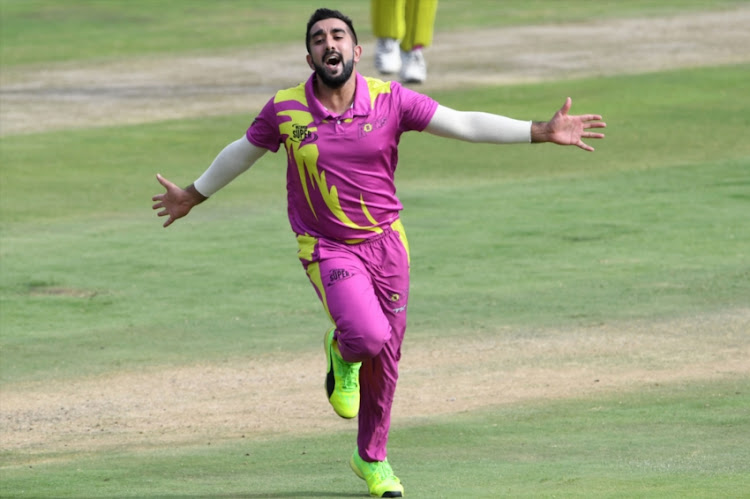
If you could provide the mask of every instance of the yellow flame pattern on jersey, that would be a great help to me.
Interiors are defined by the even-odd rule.
[[[363,215],[372,225],[363,226],[356,223],[344,212],[339,198],[336,185],[327,186],[326,172],[318,169],[319,149],[315,142],[303,143],[293,140],[295,127],[306,125],[309,133],[317,132],[317,127],[312,126],[313,120],[312,114],[306,110],[286,110],[276,113],[280,116],[290,118],[279,125],[280,134],[288,136],[285,143],[289,160],[294,159],[304,193],[310,209],[316,219],[318,218],[310,194],[310,188],[316,189],[320,192],[325,204],[332,214],[346,226],[356,230],[369,231],[381,233],[381,229],[367,207],[363,197],[360,192],[360,205]],[[301,103],[304,107],[308,108],[304,84],[296,87],[278,92],[275,97],[275,103],[293,100]],[[372,104],[378,94],[389,92],[391,88],[378,80],[367,79]],[[373,86],[374,81],[379,84]]]

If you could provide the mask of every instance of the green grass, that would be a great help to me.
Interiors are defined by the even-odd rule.
[[[450,416],[418,419],[392,431],[391,459],[411,498],[466,497],[664,497],[668,498],[743,497],[750,485],[750,418],[746,410],[750,400],[750,383],[746,380],[671,386],[651,386],[637,393],[553,402],[531,402]],[[249,498],[362,497],[362,483],[348,470],[347,457],[352,448],[351,435],[342,431],[325,436],[253,440],[240,437],[229,441],[205,441],[195,445],[169,448],[116,449],[93,456],[57,455],[38,456],[28,464],[22,457],[3,469],[0,495],[11,492],[14,497],[186,497]]]
[[[272,2],[177,0],[67,0],[63,2],[52,0],[0,0],[2,19],[2,60],[4,65],[90,60],[195,51],[203,52],[247,47],[252,45],[286,43],[295,40],[304,41],[304,26],[311,12],[309,7],[300,9],[305,3],[284,1]],[[367,11],[365,3],[352,9],[361,19]]]
[[[571,94],[575,113],[601,112],[608,122],[607,137],[593,154],[550,146],[494,146],[463,144],[415,133],[403,137],[398,182],[413,259],[409,333],[413,339],[495,334],[502,328],[526,329],[688,316],[746,307],[750,300],[750,143],[743,132],[750,128],[750,108],[745,89],[750,66],[740,65],[434,94],[444,105],[544,120]],[[3,387],[47,379],[70,382],[106,374],[243,359],[273,351],[316,352],[327,320],[295,257],[295,245],[285,215],[283,155],[268,155],[248,173],[166,231],[150,209],[157,171],[183,185],[195,179],[224,144],[240,136],[257,110],[245,114],[129,126],[0,137],[0,377]],[[743,497],[750,488],[750,382],[740,377],[723,381],[692,380],[570,400],[517,403],[448,416],[415,418],[392,429],[390,456],[411,497]],[[354,436],[344,429],[331,435],[225,440],[168,446],[148,440],[123,442],[121,447],[83,453],[61,450],[0,452],[0,497],[362,497],[363,486],[346,468]],[[214,51],[297,39],[311,7],[305,2],[153,2],[0,0],[2,67],[63,61],[89,61],[188,51]],[[453,2],[440,2],[438,30],[483,25],[577,21],[596,17],[674,13],[709,6],[721,8],[748,2],[663,1],[592,2],[546,0],[510,5],[489,1],[473,11]],[[367,37],[367,2],[329,2],[352,12]]]
[[[0,0],[0,60],[3,66],[37,63],[92,60],[196,51],[201,52],[243,48],[256,45],[286,43],[296,40],[302,41],[305,23],[316,6],[299,0],[279,0],[275,2],[260,0],[225,0],[208,2],[201,0]],[[490,0],[472,0],[470,9],[465,2],[440,2],[436,23],[438,32],[475,26],[496,26],[543,23],[576,22],[605,17],[666,15],[711,7],[715,9],[746,5],[748,0],[663,0],[656,2],[645,0],[630,0],[626,2],[592,2],[588,0],[567,0],[563,9],[558,0],[538,0],[512,4]],[[371,40],[369,0],[329,0],[324,6],[340,9],[352,18],[362,41]]]
[[[418,133],[404,138],[398,178],[413,255],[410,335],[451,337],[458,328],[491,331],[503,326],[562,326],[634,318],[665,317],[744,306],[750,301],[750,234],[746,224],[750,167],[750,145],[735,132],[747,127],[750,111],[739,82],[749,69],[741,66],[474,91],[463,107],[538,117],[576,87],[582,113],[601,108],[611,126],[594,154],[551,146],[494,146],[457,143]],[[252,351],[317,348],[317,332],[327,322],[296,259],[296,248],[285,217],[283,156],[269,154],[249,172],[167,231],[150,210],[150,196],[160,189],[154,178],[156,170],[185,185],[196,178],[225,142],[239,135],[250,120],[246,115],[1,138],[4,181],[0,189],[3,270],[0,288],[2,302],[3,380],[13,380],[100,373],[117,366],[128,367],[219,359]],[[461,104],[462,92],[437,96],[450,105]],[[709,95],[699,100],[699,90],[710,87],[732,105]],[[619,98],[626,87],[638,98]],[[282,330],[290,345],[277,340]]]

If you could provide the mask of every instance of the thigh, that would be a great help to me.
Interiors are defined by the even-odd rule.
[[[364,260],[371,269],[374,289],[382,310],[390,325],[394,338],[397,354],[403,339],[406,327],[410,280],[409,261],[408,251],[405,236],[391,231],[387,237],[379,241],[377,252],[367,256]]]
[[[324,259],[320,263],[320,268],[328,312],[341,332],[358,327],[363,329],[367,323],[374,323],[380,328],[387,327],[387,321],[383,313],[373,283],[372,277],[363,263],[355,255],[344,258],[338,257]]]
[[[307,274],[315,288],[324,307],[336,327],[336,333],[340,348],[347,361],[363,360],[376,355],[390,338],[391,330],[388,318],[384,312],[377,292],[373,285],[373,280],[366,266],[356,254],[345,249],[326,247],[320,253],[320,258],[307,266]]]

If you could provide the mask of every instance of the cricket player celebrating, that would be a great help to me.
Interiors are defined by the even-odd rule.
[[[425,131],[435,135],[467,141],[499,144],[541,142],[571,145],[593,151],[582,139],[603,139],[604,135],[589,130],[606,127],[599,115],[569,116],[570,99],[546,122],[521,121],[487,113],[457,111],[440,105],[429,97],[394,83],[366,77],[355,71],[362,53],[352,21],[337,10],[319,9],[310,17],[306,30],[307,62],[313,73],[305,83],[277,92],[259,113],[244,135],[224,148],[205,172],[185,190],[157,174],[157,178],[166,191],[153,197],[153,208],[166,217],[165,228],[252,166],[264,153],[286,148],[288,217],[298,242],[298,257],[333,326],[324,336],[327,371],[325,386],[329,401],[338,416],[358,419],[357,445],[349,462],[355,474],[366,481],[371,496],[400,498],[405,490],[386,459],[391,413],[406,322],[409,287],[409,251],[405,232],[399,218],[402,205],[396,195],[394,175],[397,164],[399,138],[406,131]]]

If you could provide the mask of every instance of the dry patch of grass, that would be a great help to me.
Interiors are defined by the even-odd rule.
[[[750,308],[661,322],[640,321],[556,330],[500,330],[491,335],[475,336],[459,331],[452,340],[410,341],[407,335],[401,367],[401,378],[394,408],[394,425],[402,424],[431,415],[456,413],[524,401],[582,397],[621,391],[630,391],[653,385],[750,377]],[[149,447],[166,443],[189,443],[244,438],[264,438],[284,434],[300,435],[356,427],[356,422],[338,419],[328,407],[323,391],[324,363],[322,351],[295,355],[270,355],[219,364],[194,365],[141,372],[123,372],[80,380],[25,383],[3,387],[0,436],[6,450],[23,451],[30,455],[124,447]]]
[[[288,87],[306,79],[309,74],[303,47],[295,43],[284,46],[213,55],[138,58],[86,65],[67,63],[41,67],[14,67],[0,72],[0,136],[62,129],[120,125],[246,112],[250,119],[277,89]],[[419,89],[425,92],[490,85],[645,72],[697,66],[750,62],[750,8],[741,7],[727,11],[691,13],[665,18],[607,20],[575,24],[473,29],[467,32],[436,33],[434,45],[427,51],[430,78]],[[363,42],[364,54],[358,70],[367,75],[375,75],[373,43]]]

